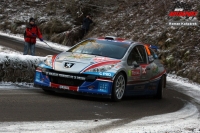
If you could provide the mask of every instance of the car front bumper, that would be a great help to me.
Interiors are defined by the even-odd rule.
[[[85,94],[104,95],[110,97],[112,92],[112,86],[113,82],[112,79],[108,79],[96,77],[92,75],[90,75],[78,74],[80,75],[70,74],[52,73],[45,73],[41,71],[37,70],[36,70],[35,74],[34,83],[35,85],[40,86],[43,88],[45,88],[48,90],[73,93]]]

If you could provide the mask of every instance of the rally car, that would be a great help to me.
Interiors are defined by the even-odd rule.
[[[107,37],[95,38],[90,38],[83,41],[75,45],[68,50],[59,54],[55,55],[48,55],[45,61],[37,66],[34,80],[34,84],[41,87],[45,91],[63,92],[94,96],[107,97],[111,98],[115,101],[120,101],[124,96],[139,95],[150,95],[154,96],[159,99],[161,99],[163,94],[163,90],[166,85],[166,71],[164,67],[160,62],[154,50],[152,45],[142,43],[111,36],[105,36]]]

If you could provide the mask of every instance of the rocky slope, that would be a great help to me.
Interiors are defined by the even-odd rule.
[[[48,0],[0,0],[0,31],[16,33],[22,34],[24,30],[27,21],[29,17],[33,17],[37,18],[37,22],[44,35],[44,39],[56,42],[65,45],[73,45],[78,41],[80,41],[79,32],[83,17],[88,13],[92,14],[94,23],[91,27],[90,31],[84,38],[111,35],[121,37],[156,45],[160,47],[159,57],[166,66],[168,73],[173,73],[183,77],[189,78],[191,80],[200,83],[200,62],[199,64],[200,56],[200,40],[199,33],[200,31],[199,26],[168,26],[168,22],[176,19],[181,20],[185,20],[185,18],[179,18],[169,17],[169,12],[173,10],[174,4],[174,0],[130,0],[112,0],[108,1],[104,0],[100,1],[84,0],[67,0],[69,1],[61,0],[56,1]],[[196,0],[190,1],[185,0],[185,2],[191,6],[193,11],[194,10],[200,11],[200,1]],[[200,12],[195,20],[200,21]]]

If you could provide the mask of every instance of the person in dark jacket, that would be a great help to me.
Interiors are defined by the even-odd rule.
[[[29,20],[29,22],[26,28],[24,35],[25,44],[24,45],[24,53],[22,54],[27,55],[29,51],[30,48],[31,55],[34,56],[35,54],[35,46],[37,36],[40,40],[41,41],[43,41],[42,36],[42,35],[39,29],[35,23],[35,19],[31,17]]]
[[[90,25],[92,23],[93,23],[92,19],[90,15],[88,15],[84,18],[82,26],[82,36],[83,38],[85,34],[89,31]]]

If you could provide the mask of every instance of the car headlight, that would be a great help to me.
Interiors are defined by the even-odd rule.
[[[109,70],[113,68],[114,66],[114,64],[110,65],[106,65],[98,67],[93,68],[86,71],[87,72],[104,72]]]
[[[52,55],[48,55],[47,57],[46,55],[46,59],[44,61],[45,64],[51,67],[52,67],[52,58],[53,56]]]

